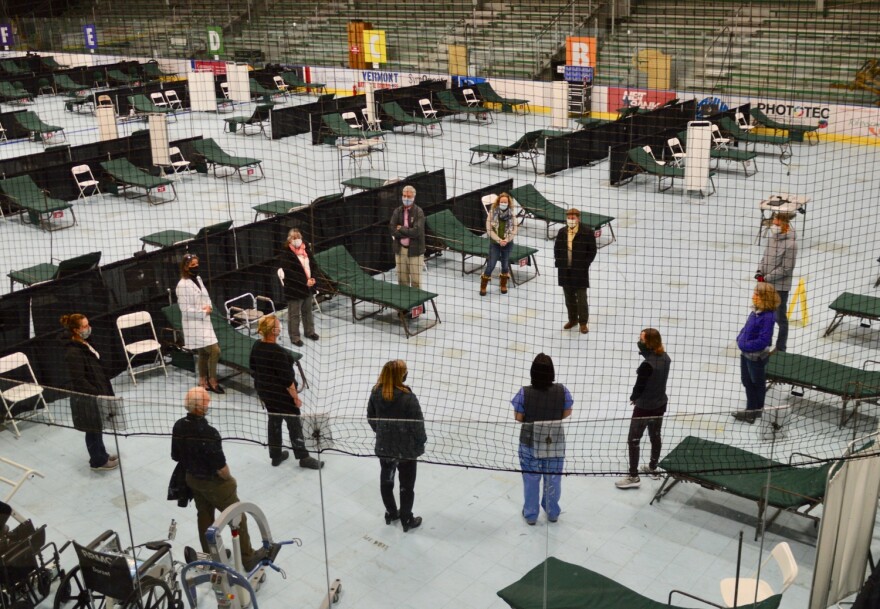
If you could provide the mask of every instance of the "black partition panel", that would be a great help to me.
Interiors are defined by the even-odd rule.
[[[447,207],[452,210],[455,217],[471,230],[479,234],[485,233],[486,213],[482,201],[482,197],[489,194],[499,194],[503,192],[509,192],[513,187],[513,179],[508,179],[489,186],[484,187],[468,193],[454,197],[447,202]]]
[[[272,140],[312,132],[312,144],[319,144],[319,132],[321,125],[321,118],[323,114],[337,113],[349,110],[353,108],[362,108],[366,106],[366,95],[356,95],[343,97],[321,102],[317,102],[284,108],[277,108],[272,110]]]
[[[30,135],[30,132],[22,127],[14,117],[14,115],[25,112],[25,109],[19,109],[0,113],[0,124],[6,132],[6,136],[8,140],[26,138]]]
[[[29,295],[18,293],[10,294],[0,300],[0,351],[4,351],[8,348],[28,340],[30,333]]]

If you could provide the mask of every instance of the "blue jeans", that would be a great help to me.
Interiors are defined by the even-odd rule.
[[[100,467],[107,463],[109,456],[104,446],[102,432],[85,432],[85,438],[87,450],[89,454],[89,463],[92,468]]]
[[[789,326],[787,316],[789,291],[777,291],[781,301],[779,306],[775,312],[775,319],[778,329],[776,344],[776,350],[784,352],[786,350]]]
[[[489,255],[484,275],[491,276],[498,261],[501,260],[501,273],[509,273],[510,269],[510,253],[514,243],[510,241],[503,247],[493,240],[490,243]]]
[[[749,359],[741,354],[741,379],[746,392],[747,406],[747,411],[760,410],[764,407],[766,371],[767,358],[755,361]]]
[[[564,457],[541,459],[534,456],[534,450],[529,445],[519,444],[519,454],[524,486],[524,506],[522,512],[525,519],[531,522],[536,520],[540,511],[539,506],[544,509],[549,519],[557,519],[560,513],[559,499],[561,495],[561,475],[564,464]],[[541,496],[541,484],[543,478],[543,496]]]

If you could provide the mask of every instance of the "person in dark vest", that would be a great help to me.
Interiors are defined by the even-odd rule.
[[[522,423],[520,432],[519,455],[524,487],[524,502],[522,514],[528,525],[535,525],[542,507],[545,511],[549,522],[556,523],[560,515],[561,475],[564,467],[565,439],[561,421],[572,414],[573,398],[565,385],[555,383],[555,372],[552,358],[541,352],[535,358],[530,369],[531,385],[522,387],[511,402],[513,406],[515,420]],[[543,496],[541,489],[543,480]]]
[[[641,331],[637,347],[644,360],[637,370],[637,379],[629,400],[634,407],[628,435],[629,474],[615,483],[616,487],[622,489],[638,488],[640,486],[639,465],[640,443],[645,430],[648,430],[651,447],[650,459],[647,466],[642,466],[641,471],[656,479],[660,477],[657,468],[661,450],[661,429],[668,402],[666,387],[671,363],[671,359],[665,351],[659,331],[653,328],[647,328]]]

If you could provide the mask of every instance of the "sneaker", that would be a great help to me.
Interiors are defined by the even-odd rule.
[[[272,466],[278,466],[289,458],[289,451],[284,450],[277,456],[272,458],[271,462]]]
[[[615,482],[615,486],[620,489],[640,488],[640,478],[637,476],[627,476]]]
[[[640,472],[647,475],[651,478],[656,480],[661,478],[661,474],[659,470],[655,468],[651,468],[647,465],[643,465],[640,469]]]
[[[312,469],[316,470],[320,469],[324,466],[324,462],[319,461],[311,456],[306,458],[299,460],[299,466],[303,468]]]
[[[118,458],[114,459],[108,459],[103,465],[96,467],[90,467],[94,471],[103,471],[112,470],[118,468],[119,464]]]

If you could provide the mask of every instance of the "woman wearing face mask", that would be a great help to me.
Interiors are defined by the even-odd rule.
[[[760,282],[770,283],[775,289],[780,299],[780,303],[775,312],[775,320],[779,328],[776,343],[776,350],[786,352],[788,332],[787,306],[797,254],[796,234],[790,223],[794,216],[793,213],[776,212],[773,216],[768,242],[755,278]]]
[[[367,411],[368,423],[376,434],[375,453],[379,458],[381,467],[380,478],[380,492],[385,508],[385,521],[387,525],[399,519],[405,532],[420,526],[423,518],[413,515],[414,489],[418,457],[424,454],[427,439],[422,412],[418,400],[410,388],[404,384],[407,378],[407,364],[401,360],[391,360],[384,365],[370,396]],[[399,477],[400,508],[396,503],[393,491],[395,472]]]
[[[311,340],[317,341],[320,337],[315,331],[312,297],[315,291],[317,266],[311,253],[302,239],[302,235],[299,229],[294,228],[289,231],[286,242],[286,246],[282,255],[281,265],[284,275],[284,296],[288,303],[288,334],[292,343],[297,346],[304,346],[300,334],[300,323],[302,323],[305,336]]]
[[[773,334],[774,312],[779,306],[780,299],[772,285],[765,282],[761,282],[756,285],[752,299],[754,310],[750,314],[745,325],[738,334],[737,344],[741,352],[740,362],[741,366],[741,380],[746,392],[747,407],[745,411],[735,412],[732,416],[737,420],[752,424],[763,412],[765,394],[766,364],[769,357]]]
[[[289,457],[289,452],[282,449],[282,424],[286,423],[295,458],[299,460],[300,467],[311,469],[323,468],[323,463],[310,456],[305,444],[300,416],[301,401],[293,369],[294,363],[292,354],[277,344],[277,340],[282,331],[281,322],[273,315],[266,315],[258,322],[258,329],[261,339],[253,345],[249,361],[256,391],[268,413],[268,444],[272,466],[278,466]]]
[[[661,449],[661,433],[662,422],[668,403],[666,388],[671,363],[671,359],[665,351],[659,331],[653,328],[645,328],[640,334],[637,347],[644,360],[637,370],[637,380],[631,394],[630,401],[634,408],[628,435],[629,475],[616,482],[616,487],[622,489],[636,488],[640,487],[639,466],[640,443],[645,430],[648,430],[651,447],[649,464],[640,470],[655,479],[660,476],[657,470]]]
[[[117,456],[108,454],[103,441],[102,431],[103,427],[99,404],[90,396],[114,396],[113,388],[102,366],[99,353],[88,341],[92,331],[88,319],[79,313],[61,316],[60,323],[71,336],[65,347],[64,357],[70,380],[70,389],[75,392],[71,397],[71,409],[74,428],[84,432],[91,470],[99,471],[116,469],[119,464]]]
[[[487,287],[497,262],[501,260],[500,290],[502,294],[507,294],[510,269],[509,260],[515,237],[518,229],[517,212],[509,194],[505,192],[500,194],[492,204],[489,210],[486,222],[486,230],[490,240],[490,249],[486,267],[481,279],[479,295],[486,296]]]
[[[217,366],[220,356],[220,348],[211,321],[212,307],[209,294],[199,274],[199,258],[193,254],[185,254],[180,263],[180,280],[176,287],[176,294],[182,318],[184,345],[196,353],[198,362],[199,385],[209,391],[220,394],[226,393],[217,380]]]

